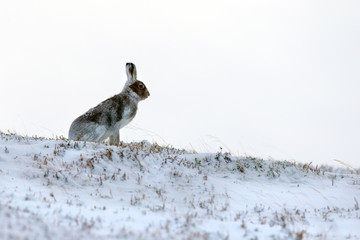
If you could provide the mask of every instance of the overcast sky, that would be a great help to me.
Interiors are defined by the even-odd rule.
[[[121,139],[127,141],[149,140],[204,152],[217,152],[220,146],[236,155],[250,155],[307,162],[335,164],[335,159],[360,168],[360,1],[288,1],[242,0],[200,1],[49,1],[13,1],[0,1],[0,131],[10,130],[21,134],[47,136],[63,135],[67,137],[69,126],[74,119],[107,98],[120,92],[126,80],[125,62],[135,62],[139,79],[145,82],[151,94],[150,98],[140,103],[137,115],[130,125],[121,130]]]

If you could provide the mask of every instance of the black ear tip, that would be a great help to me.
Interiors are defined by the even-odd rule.
[[[130,62],[126,63],[126,66],[134,66],[134,64]]]

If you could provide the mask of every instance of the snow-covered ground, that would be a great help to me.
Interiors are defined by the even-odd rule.
[[[65,139],[49,139],[24,137],[13,134],[0,133],[0,239],[183,239],[360,239],[360,176],[358,170],[348,169],[319,168],[310,164],[299,164],[283,161],[269,161],[247,157],[236,157],[224,152],[198,154],[146,142],[124,143],[119,147],[103,144],[76,142]]]

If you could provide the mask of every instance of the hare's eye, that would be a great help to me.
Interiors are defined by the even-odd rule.
[[[138,87],[139,89],[143,89],[144,87],[144,85],[143,84],[139,84]]]

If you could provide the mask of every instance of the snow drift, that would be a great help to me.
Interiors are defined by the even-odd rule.
[[[217,239],[360,239],[360,214],[358,200],[360,200],[360,178],[359,171],[318,167],[311,164],[300,164],[284,161],[272,161],[248,157],[237,157],[221,151],[217,153],[192,153],[167,146],[161,146],[147,142],[124,143],[119,147],[102,144],[71,141],[63,138],[55,139],[48,139],[0,133],[0,239]]]

